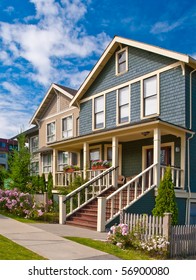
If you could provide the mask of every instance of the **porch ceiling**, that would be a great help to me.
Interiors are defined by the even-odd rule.
[[[159,128],[161,132],[161,136],[170,134],[178,137],[182,137],[185,133],[189,131],[179,127],[157,120],[150,123],[144,123],[136,125],[123,127],[119,127],[118,129],[111,130],[98,133],[93,133],[88,135],[76,137],[71,139],[69,139],[62,141],[56,142],[50,145],[50,147],[56,149],[64,151],[73,151],[78,152],[82,149],[85,142],[89,143],[90,145],[99,143],[103,142],[107,142],[112,143],[112,137],[117,137],[119,142],[126,142],[144,139],[150,138],[154,138],[154,129]]]

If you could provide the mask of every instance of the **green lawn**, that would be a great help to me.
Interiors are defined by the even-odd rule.
[[[31,251],[21,246],[5,237],[1,235],[0,236],[0,260],[46,260],[46,259]]]
[[[123,250],[116,246],[117,245],[110,244],[110,243],[97,240],[93,240],[88,238],[72,237],[63,237],[65,238],[72,241],[91,247],[96,249],[113,255],[123,260],[154,260],[156,259],[149,256],[149,255],[145,253],[138,250],[131,249],[127,250]]]

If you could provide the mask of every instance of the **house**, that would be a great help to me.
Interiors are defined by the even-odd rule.
[[[17,150],[18,148],[18,142],[16,140],[10,139],[0,138],[0,167],[2,167],[6,169],[7,171],[8,167],[8,157],[10,153],[14,150]]]
[[[57,152],[50,147],[51,144],[61,140],[70,139],[77,136],[78,130],[78,108],[69,105],[76,93],[76,90],[53,83],[48,90],[40,105],[34,114],[30,122],[34,127],[24,132],[28,138],[29,148],[31,155],[31,175],[41,175],[44,173],[47,181],[47,179],[49,172],[58,171],[62,171],[65,164],[78,164],[79,158],[76,152],[68,152],[62,148]]]
[[[78,124],[79,128],[76,137],[66,138],[58,137],[57,123],[47,114],[52,112],[51,94],[48,93],[32,119],[32,123],[39,125],[43,132],[41,137],[47,144],[43,153],[53,150],[53,173],[55,186],[66,185],[70,177],[57,170],[57,154],[61,151],[78,154],[81,169],[80,174],[87,182],[65,198],[60,197],[60,224],[65,222],[81,226],[87,226],[101,231],[118,221],[121,210],[136,213],[150,213],[154,207],[158,187],[167,165],[171,166],[172,174],[179,213],[179,224],[195,223],[196,207],[196,139],[195,135],[196,125],[196,113],[194,109],[196,104],[196,61],[190,56],[121,37],[115,36],[70,102],[70,108],[78,108],[79,112]],[[111,167],[105,170],[92,170],[92,164],[96,161],[106,160],[111,163]],[[70,210],[65,217],[63,202],[69,201]],[[124,178],[119,186],[118,178]],[[46,127],[51,133],[46,134]],[[45,160],[43,156],[43,165],[45,168]],[[53,122],[55,129],[50,128]],[[44,146],[44,141],[40,146]]]

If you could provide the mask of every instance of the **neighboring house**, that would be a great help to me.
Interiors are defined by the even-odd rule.
[[[57,151],[48,146],[61,140],[70,139],[77,136],[78,130],[77,126],[79,110],[75,107],[69,106],[71,101],[77,92],[70,88],[59,85],[53,83],[46,94],[31,120],[30,124],[36,126],[25,132],[29,140],[29,149],[32,155],[31,162],[31,173],[34,175],[42,175],[43,172],[47,178],[49,172],[54,173],[54,181],[55,179],[55,172],[62,172],[64,164],[73,164],[77,165],[79,162],[79,158],[76,152],[69,152],[65,149],[61,149]]]
[[[79,136],[68,139],[64,139],[61,134],[62,130],[57,133],[57,124],[51,116],[54,102],[46,112],[45,106],[51,101],[49,92],[31,121],[40,125],[41,137],[40,149],[47,143],[47,147],[53,150],[53,155],[61,151],[67,151],[80,153],[80,159],[83,177],[90,179],[94,176],[90,170],[93,160],[107,160],[111,162],[113,167],[109,169],[112,180],[111,186],[117,187],[118,175],[123,175],[126,179],[122,188],[126,194],[126,204],[123,200],[123,192],[117,189],[114,195],[107,198],[107,207],[112,208],[109,218],[103,217],[106,227],[115,222],[120,212],[114,212],[114,196],[119,202],[118,209],[123,208],[127,211],[137,213],[150,213],[154,207],[157,188],[167,165],[171,166],[179,213],[179,224],[195,223],[196,207],[196,136],[194,136],[196,128],[196,112],[195,108],[196,102],[196,61],[188,55],[178,53],[157,47],[116,36],[108,46],[72,100],[69,106],[76,106],[79,110]],[[55,185],[62,185],[62,180],[55,180]],[[70,217],[76,215],[71,210]],[[51,170],[51,161],[47,170]],[[94,200],[100,192],[94,194]],[[130,190],[134,184],[133,194]],[[82,223],[86,226],[90,223],[88,219],[88,223]],[[113,169],[118,166],[118,171]],[[132,194],[134,199],[129,199]]]
[[[18,142],[16,140],[0,138],[0,167],[4,167],[7,171],[8,167],[8,158],[9,152],[10,154],[13,150],[17,150],[18,148]]]

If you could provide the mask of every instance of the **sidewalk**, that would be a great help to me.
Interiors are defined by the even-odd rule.
[[[0,234],[15,242],[40,255],[50,260],[117,260],[118,258],[114,256],[97,250],[68,240],[62,237],[64,236],[68,236],[87,237],[93,239],[106,240],[106,233],[100,233],[98,232],[66,225],[52,224],[28,224],[22,223],[4,216],[0,215]]]

